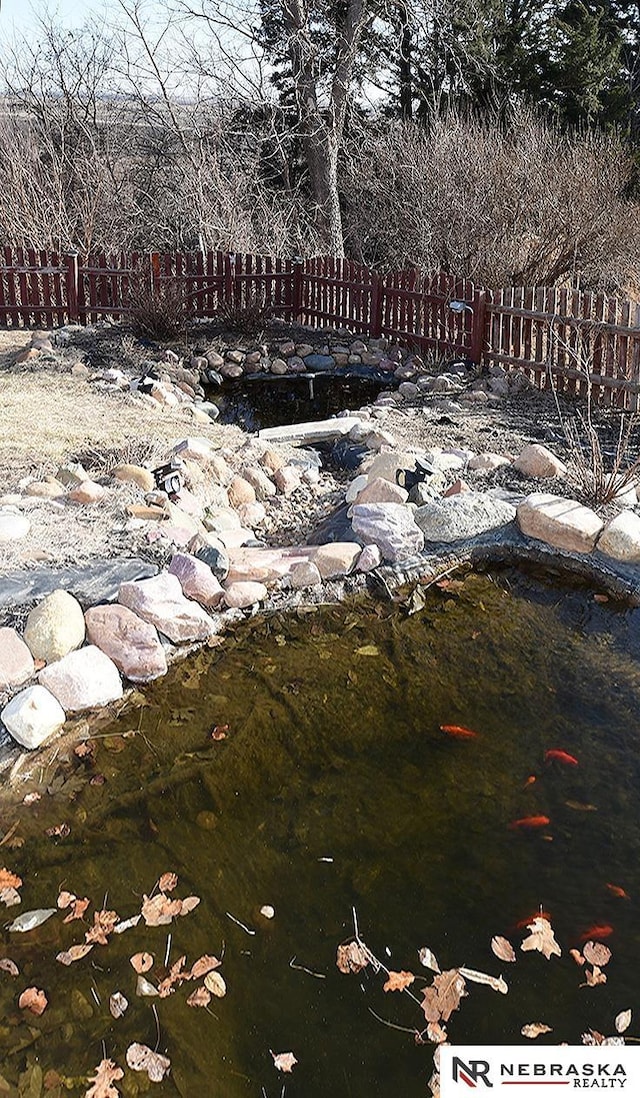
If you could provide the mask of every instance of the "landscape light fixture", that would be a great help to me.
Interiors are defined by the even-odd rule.
[[[467,310],[473,313],[473,308],[465,302],[460,300],[453,300],[448,303],[448,308],[456,314],[460,314]]]

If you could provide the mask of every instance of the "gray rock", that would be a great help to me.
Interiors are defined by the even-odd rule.
[[[42,685],[34,685],[20,692],[2,710],[0,717],[5,727],[16,741],[22,746],[30,750],[37,748],[62,727],[65,721],[65,712],[55,697]]]
[[[415,522],[411,508],[407,505],[392,503],[379,503],[377,504],[354,504],[351,510],[351,519],[353,530],[360,542],[364,545],[372,543],[378,546],[385,560],[397,562],[412,556],[424,548],[424,535]]]
[[[290,575],[290,584],[293,589],[302,589],[313,586],[316,586],[322,582],[322,578],[316,565],[311,561],[303,561],[293,566],[291,570]]]
[[[223,589],[209,566],[202,559],[183,553],[175,553],[171,561],[168,570],[170,574],[176,575],[180,582],[184,595],[195,600],[204,606],[216,607],[222,598]]]
[[[121,698],[123,694],[122,682],[117,667],[107,655],[94,645],[90,645],[72,652],[43,669],[39,674],[39,682],[49,690],[67,713],[79,712],[83,710],[103,706]]]
[[[34,660],[28,647],[14,628],[0,628],[0,691],[20,685],[32,676],[34,672]]]
[[[97,606],[87,610],[85,616],[88,640],[111,659],[126,678],[133,682],[149,682],[165,674],[167,670],[166,655],[154,626],[144,621],[125,606],[115,605]]]
[[[205,563],[210,569],[216,579],[222,583],[228,575],[230,563],[228,553],[222,542],[218,545],[209,543],[205,545],[191,546],[192,551],[194,556]],[[227,527],[223,529],[239,529],[239,527]]]
[[[161,573],[151,579],[138,582],[122,584],[119,594],[118,601],[152,624],[162,633],[176,643],[206,639],[215,633],[214,622],[198,603],[184,597],[178,577],[167,573]]]
[[[487,531],[506,525],[514,520],[516,515],[515,508],[506,502],[481,493],[465,492],[450,497],[432,501],[417,509],[415,513],[415,521],[423,532],[426,541],[445,543],[449,543],[476,536]]]
[[[24,630],[24,639],[35,659],[42,660],[48,663],[59,659],[83,644],[85,635],[85,624],[82,609],[78,601],[67,592],[61,589],[50,594],[29,613]]]
[[[335,369],[335,361],[332,355],[316,354],[310,354],[304,357],[305,366],[309,372],[326,372]]]

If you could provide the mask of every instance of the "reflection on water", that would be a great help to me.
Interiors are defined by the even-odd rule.
[[[401,1027],[421,1028],[420,1010],[407,996],[382,991],[383,978],[369,972],[344,977],[335,966],[336,945],[351,935],[354,906],[362,935],[389,967],[416,972],[416,994],[430,976],[417,960],[417,949],[429,945],[444,968],[463,965],[503,975],[511,988],[505,996],[474,985],[447,1027],[455,1043],[517,1043],[523,1023],[542,1021],[554,1028],[548,1040],[577,1043],[588,1026],[612,1034],[615,1014],[635,1004],[635,974],[640,957],[640,764],[639,759],[640,613],[597,603],[590,592],[551,587],[508,571],[430,592],[426,610],[409,618],[393,607],[344,607],[251,623],[220,650],[199,654],[148,690],[146,708],[121,720],[96,743],[94,761],[75,760],[77,773],[43,774],[42,801],[3,813],[2,832],[19,822],[0,860],[24,878],[21,910],[53,906],[61,887],[129,917],[167,869],[180,876],[176,894],[201,896],[199,908],[167,927],[136,927],[66,969],[54,954],[83,939],[85,926],[56,917],[24,936],[5,932],[1,952],[20,966],[17,980],[0,971],[0,1076],[37,1087],[37,1072],[55,1071],[76,1084],[47,1094],[85,1094],[82,1080],[105,1054],[121,1064],[132,1040],[156,1047],[156,1041],[172,1060],[171,1077],[157,1085],[128,1070],[118,1086],[123,1094],[254,1096],[296,1096],[425,1095],[432,1049],[381,1023],[369,1011]],[[164,1000],[136,998],[130,955],[145,950],[156,958],[148,979],[161,980],[166,957],[222,955],[228,995],[211,1001],[210,1012],[188,1008],[189,983]],[[567,952],[590,925],[613,925],[608,984],[589,989]],[[523,934],[515,925],[544,905],[564,954],[551,960],[518,951]],[[31,984],[46,990],[50,1005],[39,1019],[17,1010],[17,995]],[[519,954],[516,965],[498,962],[488,946],[495,933],[509,937]],[[509,821],[533,814],[549,815],[552,825],[542,831],[510,831]],[[270,1052],[294,1052],[299,1062],[290,1076],[278,1076]],[[560,748],[579,758],[579,767],[542,764],[548,748]],[[442,723],[466,725],[480,734],[472,741],[449,739],[438,728]],[[132,1005],[117,1022],[109,1014],[108,997],[118,989]],[[44,829],[66,821],[71,829],[67,838],[44,838]],[[211,726],[229,724],[226,740],[212,741]],[[625,888],[631,900],[614,897],[607,882]],[[276,908],[271,922],[258,913],[264,903]],[[249,934],[228,917],[228,912],[257,933]]]

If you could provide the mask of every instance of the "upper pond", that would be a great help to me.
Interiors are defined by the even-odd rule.
[[[95,737],[93,756],[48,768],[24,789],[43,793],[36,802],[3,811],[1,865],[23,877],[22,905],[8,909],[5,926],[23,910],[54,907],[61,888],[92,900],[84,921],[63,922],[63,911],[27,934],[5,931],[0,953],[17,963],[21,975],[0,974],[0,1095],[84,1095],[87,1077],[105,1055],[126,1069],[121,1094],[279,1098],[285,1081],[287,1098],[424,1097],[434,1049],[379,1021],[419,1031],[427,1025],[418,1005],[406,995],[382,992],[383,973],[340,974],[335,947],[353,934],[353,907],[365,942],[390,969],[415,972],[415,997],[434,975],[420,965],[416,951],[428,945],[444,969],[462,965],[505,977],[508,995],[474,984],[446,1026],[453,1043],[520,1043],[522,1024],[542,1021],[554,1030],[544,1041],[577,1043],[589,1027],[611,1035],[616,1013],[635,1006],[640,947],[640,760],[639,756],[640,612],[596,601],[592,591],[556,586],[509,570],[432,587],[424,608],[410,615],[401,606],[366,603],[249,622],[220,647],[188,659],[146,692],[146,704]],[[65,968],[54,957],[83,939],[95,909],[108,908],[127,920],[168,870],[179,875],[174,896],[198,895],[200,906],[168,926],[137,925]],[[220,956],[228,993],[204,1010],[186,1005],[195,983],[185,983],[167,998],[139,998],[129,957],[143,950],[155,958],[146,978],[156,985],[183,953],[189,966],[204,953]],[[568,953],[592,927],[601,927],[612,952],[607,983],[591,988]],[[549,914],[562,957],[521,952],[522,923],[540,908]],[[172,1073],[159,1085],[125,1067],[125,1050],[135,1040],[169,1055]],[[18,996],[28,985],[44,989],[50,1004],[39,1018],[18,1009]],[[500,962],[490,950],[494,934],[513,942],[517,963]],[[270,1053],[293,1052],[298,1062],[290,1076],[277,1073]],[[117,989],[131,1002],[125,1017],[114,1021],[107,1003]],[[551,822],[540,828],[509,828],[512,821],[542,814]],[[441,724],[462,725],[479,733],[469,740],[445,735]],[[569,752],[580,765],[543,761],[549,748]],[[211,739],[211,729],[228,724],[225,739]],[[259,914],[262,905],[274,905],[272,921]]]

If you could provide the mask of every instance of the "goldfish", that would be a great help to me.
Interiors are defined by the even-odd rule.
[[[544,815],[540,815],[536,816],[530,816],[515,820],[508,824],[509,829],[532,829],[546,827],[551,823],[550,818]]]
[[[531,915],[520,920],[516,925],[516,929],[522,929],[530,925],[536,918],[541,918],[551,922],[551,914],[545,911],[541,908],[540,908]]]
[[[610,883],[606,883],[605,887],[615,896],[618,898],[630,899],[628,893],[621,887]]]
[[[595,925],[588,928],[585,932],[581,934],[579,940],[582,941],[599,940],[610,937],[614,932],[614,928],[608,924],[602,925]]]
[[[577,766],[579,765],[577,758],[562,750],[556,749],[550,749],[545,752],[544,758],[545,762],[556,761],[560,762],[566,765]]]
[[[454,725],[440,725],[440,729],[447,734],[455,738],[466,739],[477,738],[478,733],[462,726]]]
[[[536,775],[529,775],[524,783],[524,787],[522,788],[526,788],[529,786],[533,784],[537,781],[537,779]]]

